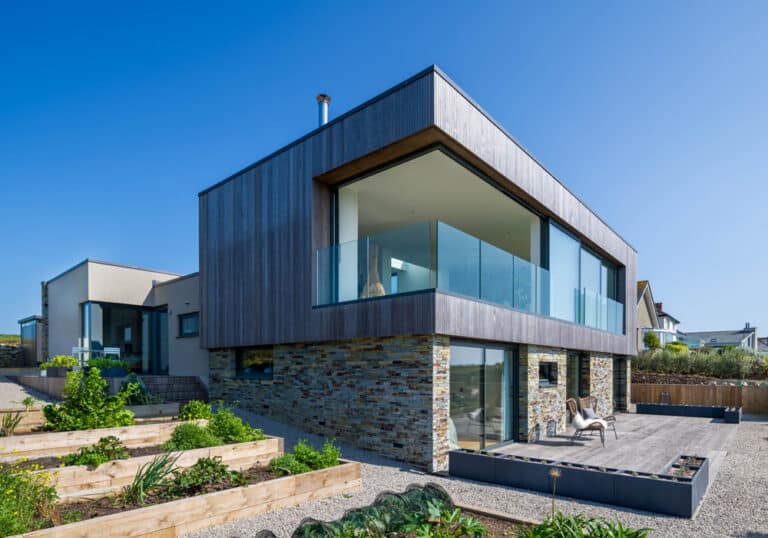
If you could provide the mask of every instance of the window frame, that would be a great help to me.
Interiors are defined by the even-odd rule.
[[[558,363],[555,361],[539,361],[539,388],[557,388],[559,381]],[[542,367],[544,367],[548,370],[548,374],[545,378],[542,374]],[[554,371],[554,384],[552,381],[552,374]]]
[[[191,338],[199,336],[200,328],[200,312],[198,311],[178,314],[178,327],[177,338]],[[193,317],[197,317],[197,330],[193,333],[185,333],[183,329],[184,320],[192,318]]]

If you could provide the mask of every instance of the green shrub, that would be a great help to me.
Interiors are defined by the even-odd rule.
[[[151,393],[143,382],[136,373],[131,372],[126,377],[121,384],[121,390],[126,391],[130,385],[136,385],[126,401],[126,405],[132,406],[141,405],[148,405],[162,403],[163,399],[161,396]]]
[[[668,374],[675,374],[698,375],[730,379],[743,379],[749,376],[762,377],[766,375],[765,359],[743,348],[727,348],[716,350],[705,348],[691,352],[677,352],[668,349],[642,352],[633,360],[633,369],[642,372],[650,372]]]
[[[440,504],[429,502],[423,510],[410,515],[408,523],[398,530],[404,533],[421,538],[438,538],[461,537],[480,538],[491,534],[480,521],[470,516],[464,515],[459,508],[443,508]],[[379,530],[374,528],[374,532]]]
[[[685,343],[677,341],[669,342],[664,346],[664,349],[670,351],[674,353],[687,353],[689,350],[688,346]]]
[[[653,332],[646,332],[643,337],[643,341],[646,347],[652,350],[658,349],[660,346],[660,341],[657,334]]]
[[[50,484],[51,476],[47,473],[34,473],[34,469],[24,469],[17,465],[10,465],[0,464],[0,537],[4,537],[28,532],[50,526],[50,517],[54,503],[58,499],[55,488]]]
[[[94,368],[84,377],[82,371],[67,372],[67,381],[63,389],[64,399],[60,405],[50,404],[43,407],[43,413],[46,419],[45,429],[55,431],[69,431],[134,425],[134,413],[125,408],[126,401],[137,389],[136,385],[130,384],[125,390],[121,389],[116,395],[108,395],[107,390],[108,382],[102,378],[99,370]]]
[[[252,428],[243,422],[241,418],[237,417],[232,410],[220,404],[218,409],[210,418],[208,424],[208,428],[212,434],[222,440],[225,444],[245,442],[260,440],[265,439],[262,430]]]
[[[64,367],[71,368],[79,365],[80,364],[77,358],[71,356],[63,355],[57,355],[52,358],[48,361],[41,364],[39,368],[42,370],[45,370],[50,367]]]
[[[163,449],[167,451],[187,450],[217,446],[225,444],[222,440],[211,433],[211,431],[196,424],[182,424],[177,426],[171,436],[170,440],[163,444]]]
[[[165,495],[170,498],[195,495],[205,492],[206,486],[224,483],[234,486],[241,486],[246,484],[247,480],[242,473],[229,469],[227,465],[223,464],[220,457],[213,458],[201,458],[189,469],[173,471],[173,476],[166,485]]]
[[[88,364],[86,365],[103,370],[113,368],[118,368],[129,369],[129,364],[125,361],[120,359],[116,359],[105,357],[97,357],[89,359]]]
[[[179,414],[179,420],[187,420],[210,419],[212,416],[212,409],[210,404],[199,400],[191,400],[181,407]]]
[[[129,454],[128,450],[119,439],[113,436],[109,436],[100,439],[97,443],[89,447],[83,447],[76,453],[70,454],[63,457],[62,462],[66,465],[85,465],[95,467],[109,461],[128,458]]]
[[[319,451],[308,445],[304,440],[300,440],[296,445],[292,453],[287,453],[272,460],[270,465],[273,473],[278,476],[300,474],[320,469],[331,467],[338,465],[341,454],[339,448],[334,445],[332,441],[326,441],[321,451]]]
[[[518,531],[517,536],[521,538],[557,538],[561,537],[576,538],[645,538],[650,534],[650,529],[634,529],[624,526],[620,523],[611,523],[599,518],[588,518],[582,515],[568,516],[559,513],[549,518],[538,526]]]

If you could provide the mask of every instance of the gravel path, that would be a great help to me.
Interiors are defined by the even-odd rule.
[[[768,419],[747,416],[738,429],[737,434],[695,520],[688,520],[614,508],[599,504],[558,499],[557,508],[566,514],[583,513],[620,521],[630,526],[654,528],[653,537],[683,538],[688,537],[723,536],[751,538],[768,537]],[[272,530],[278,537],[288,537],[301,520],[307,517],[329,520],[341,517],[347,509],[370,504],[381,491],[403,491],[408,484],[433,482],[444,486],[457,502],[490,508],[531,519],[544,519],[551,509],[551,498],[546,495],[510,488],[424,474],[408,466],[341,444],[344,457],[362,462],[363,489],[355,494],[316,501],[186,535],[195,538],[249,538],[262,529]],[[255,426],[262,427],[268,433],[285,437],[287,450],[299,438],[305,438],[314,443],[323,442],[320,438],[242,411],[242,416]]]
[[[0,376],[0,409],[22,409],[25,407],[19,402],[29,395],[37,400],[35,407],[39,407],[42,404],[52,402],[49,398],[41,393],[13,382],[4,376]]]

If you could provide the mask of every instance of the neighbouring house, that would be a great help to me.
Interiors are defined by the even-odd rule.
[[[763,355],[768,355],[768,337],[759,337],[758,340],[758,353],[762,354]]]
[[[183,275],[87,259],[42,284],[42,314],[37,330],[41,335],[38,361],[60,354],[73,354],[87,358],[107,353],[127,361],[133,371],[144,374],[198,377],[206,386],[208,381],[208,352],[200,347],[199,330],[199,278],[197,273]]]
[[[636,308],[625,307],[636,292],[637,251],[530,154],[438,68],[431,67],[325,124],[329,97],[319,95],[320,127],[200,193],[200,344],[210,351],[210,397],[239,401],[244,408],[437,471],[447,468],[447,452],[453,447],[487,448],[565,431],[567,397],[592,394],[599,398],[598,415],[626,408],[630,395],[630,357],[637,352]]]
[[[649,281],[645,280],[637,282],[637,352],[647,349],[643,341],[644,335],[648,332],[654,332],[658,333],[660,327],[656,307],[653,298]]]
[[[671,342],[675,342],[679,340],[681,334],[679,330],[680,320],[663,310],[663,303],[659,302],[655,304],[656,314],[658,321],[658,327],[655,331],[662,347]]]
[[[735,330],[705,331],[689,332],[685,333],[685,341],[691,349],[703,347],[716,348],[733,347],[746,349],[758,353],[760,344],[757,335],[757,327],[750,326],[750,323],[746,323],[744,328]]]

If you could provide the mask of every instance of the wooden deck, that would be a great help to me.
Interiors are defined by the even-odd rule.
[[[660,473],[673,458],[681,454],[711,457],[711,475],[715,474],[736,433],[738,425],[725,423],[718,419],[632,414],[617,414],[616,428],[619,438],[615,438],[612,431],[607,431],[605,447],[601,446],[599,435],[591,436],[587,434],[572,444],[570,438],[574,430],[569,426],[568,432],[554,437],[547,437],[536,443],[514,443],[494,450],[494,452],[583,464],[655,473]]]

